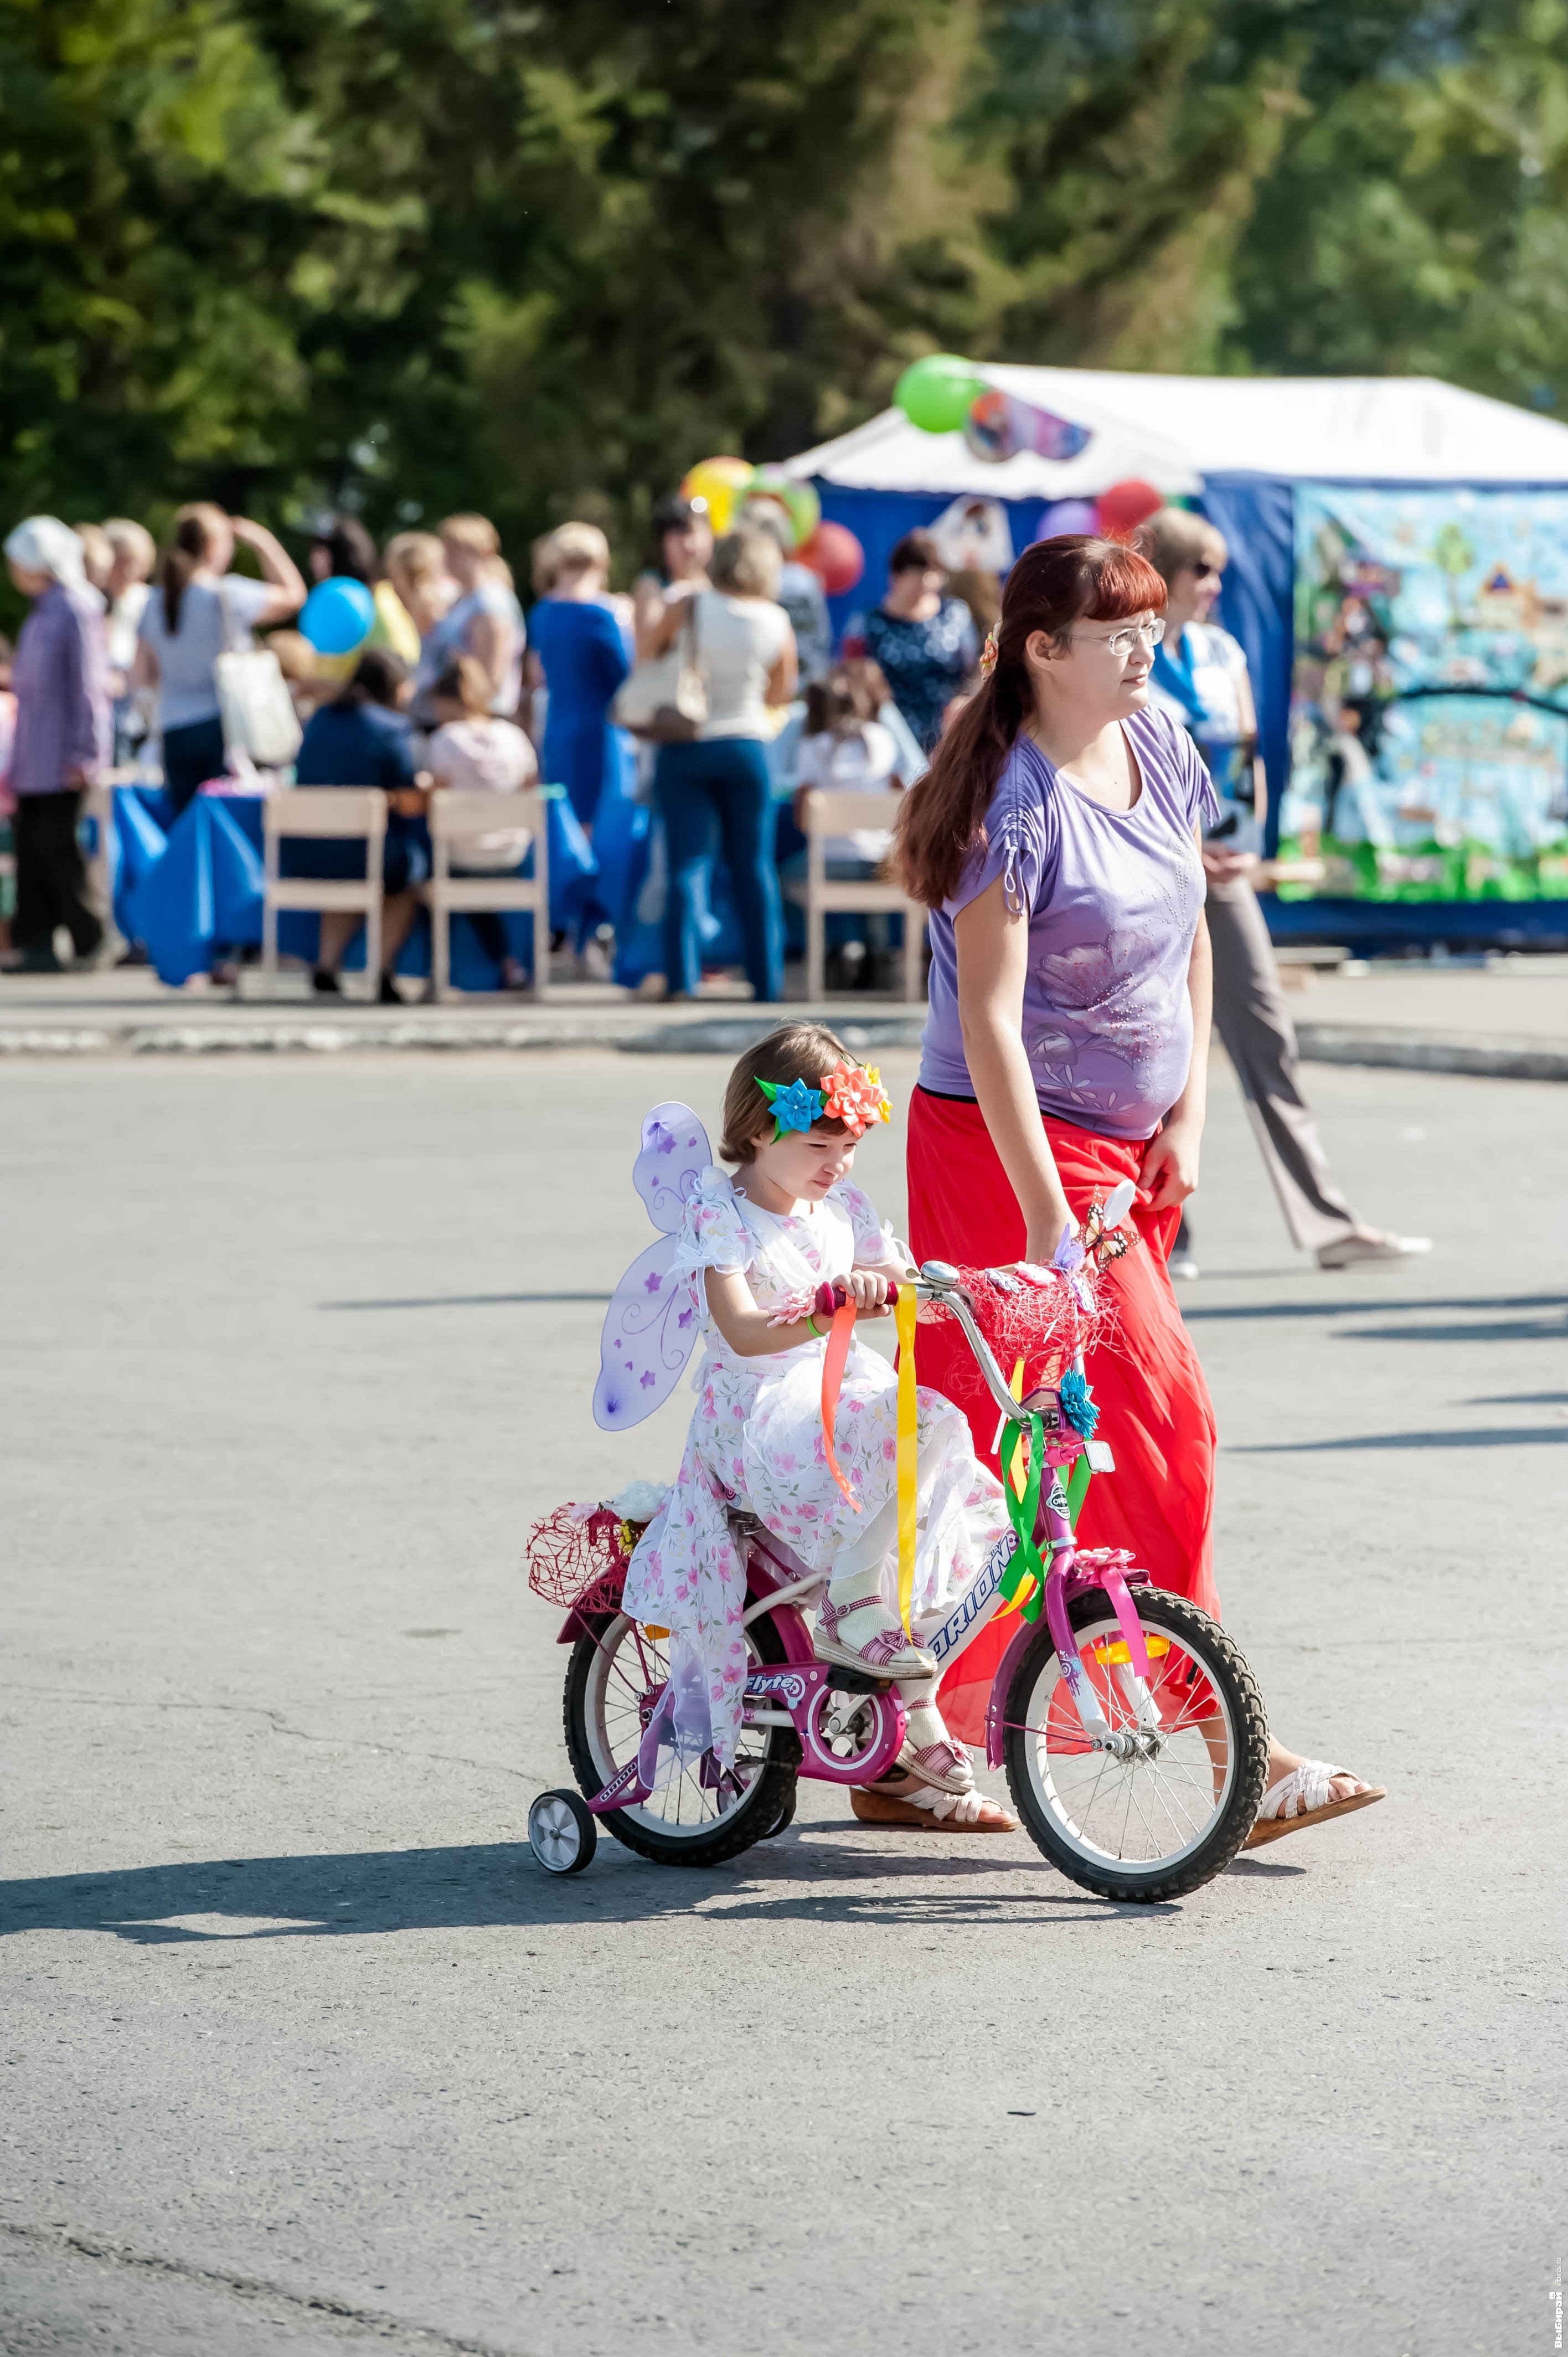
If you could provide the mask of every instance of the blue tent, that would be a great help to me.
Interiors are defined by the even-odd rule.
[[[1379,730],[1350,893],[1340,888],[1347,862],[1331,863],[1322,886],[1267,905],[1275,936],[1383,945],[1415,940],[1509,942],[1568,938],[1568,429],[1552,420],[1428,379],[1198,378],[992,365],[982,371],[997,387],[1091,429],[1087,447],[1065,463],[1023,454],[998,465],[973,457],[961,434],[924,435],[894,409],[789,462],[789,472],[815,481],[825,514],[854,531],[866,553],[865,579],[833,606],[836,627],[879,592],[890,547],[908,529],[932,523],[961,496],[1002,502],[1016,552],[1052,529],[1052,509],[1134,477],[1202,509],[1224,533],[1231,554],[1219,618],[1247,651],[1270,789],[1272,844],[1290,823],[1294,740],[1298,802],[1328,733],[1309,724],[1315,657],[1353,592],[1360,617],[1370,603],[1383,674],[1367,707]],[[1506,803],[1494,858],[1476,837],[1482,796]],[[1320,577],[1324,545],[1340,568],[1332,581]],[[1437,581],[1450,593],[1442,614],[1432,606]],[[1417,843],[1423,824],[1438,831],[1436,844]],[[1447,815],[1427,805],[1458,795]]]

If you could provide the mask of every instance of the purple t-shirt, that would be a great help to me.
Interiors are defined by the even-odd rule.
[[[1032,739],[1021,735],[1007,759],[985,817],[984,837],[950,899],[931,913],[929,1015],[924,1034],[920,1085],[937,1093],[973,1099],[959,1018],[953,919],[1001,875],[1011,908],[1028,919],[1029,942],[1021,1027],[1044,1114],[1101,1134],[1137,1141],[1149,1137],[1185,1087],[1193,1040],[1187,974],[1206,884],[1192,830],[1218,814],[1212,784],[1191,737],[1163,713],[1144,708],[1123,724],[1143,781],[1137,801],[1127,813],[1107,811],[1058,774]]]

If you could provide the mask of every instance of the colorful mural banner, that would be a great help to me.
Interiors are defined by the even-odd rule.
[[[1345,897],[1388,901],[1568,899],[1568,491],[1359,490],[1312,485],[1296,490],[1295,606],[1291,779],[1281,811],[1282,898]]]

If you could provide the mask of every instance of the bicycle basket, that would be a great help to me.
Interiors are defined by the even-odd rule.
[[[618,1609],[631,1553],[643,1526],[625,1520],[610,1505],[571,1503],[559,1507],[537,1523],[531,1532],[526,1549],[529,1587],[545,1601],[564,1609],[594,1614]]]
[[[1102,1343],[1106,1338],[1105,1303],[1088,1267],[1067,1278],[1053,1272],[1046,1283],[1035,1284],[1009,1270],[961,1267],[961,1289],[1006,1381],[1011,1381],[1022,1361],[1021,1394],[1058,1388],[1063,1373],[1091,1340]],[[943,1386],[963,1405],[990,1398],[970,1351],[963,1348],[944,1372]],[[939,1303],[922,1304],[921,1322],[952,1324],[951,1313]]]

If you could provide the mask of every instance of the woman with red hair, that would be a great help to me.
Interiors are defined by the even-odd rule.
[[[1184,1200],[1197,1187],[1210,1025],[1210,970],[1199,841],[1215,807],[1208,774],[1187,733],[1148,704],[1153,653],[1164,632],[1165,582],[1144,557],[1117,542],[1069,535],[1033,545],[1012,568],[978,692],[955,717],[923,778],[904,798],[897,828],[906,888],[931,910],[930,1013],[908,1119],[909,1234],[915,1254],[978,1266],[1051,1260],[1061,1239],[1124,1177],[1134,1180],[1137,1244],[1106,1271],[1107,1337],[1087,1365],[1115,1451],[1115,1475],[1092,1483],[1079,1523],[1086,1544],[1129,1547],[1153,1580],[1219,1616],[1211,1558],[1215,1423],[1203,1373],[1178,1312],[1165,1265]],[[1256,1840],[1378,1797],[1353,1776],[1274,1746]],[[942,1689],[943,1710],[953,1734],[979,1741],[992,1671],[1011,1631],[1004,1620],[961,1655]],[[966,1344],[940,1325],[921,1333],[920,1376],[970,1407],[978,1452],[989,1457],[995,1411],[978,1397]]]

